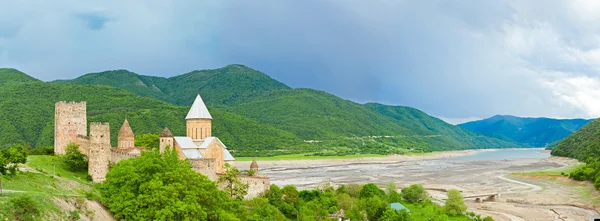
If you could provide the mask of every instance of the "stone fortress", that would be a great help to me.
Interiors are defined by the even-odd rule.
[[[116,163],[122,160],[138,157],[147,149],[143,147],[135,147],[135,136],[129,122],[125,120],[118,134],[118,146],[113,148],[110,142],[110,128],[108,123],[102,123],[94,122],[90,123],[89,136],[87,132],[87,115],[85,102],[58,102],[55,106],[55,136],[54,142],[55,154],[64,156],[68,144],[73,143],[79,145],[79,150],[88,157],[88,173],[92,178],[93,182],[103,182],[109,169],[109,163]],[[217,181],[220,175],[224,173],[224,164],[228,163],[233,166],[235,159],[220,139],[212,136],[212,117],[199,94],[186,116],[186,136],[174,136],[168,128],[164,129],[160,135],[159,150],[161,154],[168,148],[177,152],[179,158],[188,160],[192,166],[193,170],[203,174],[213,181]],[[241,175],[242,182],[249,184],[248,194],[246,198],[254,197],[268,189],[270,185],[269,177],[260,175],[257,163],[253,160],[250,170],[255,171],[252,176]]]

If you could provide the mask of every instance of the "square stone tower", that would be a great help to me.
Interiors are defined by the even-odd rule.
[[[61,155],[65,154],[65,150],[67,145],[72,142],[76,142],[78,135],[87,136],[86,102],[57,102],[55,105],[55,133],[54,148],[55,154]]]
[[[93,182],[100,182],[104,181],[109,170],[108,166],[110,158],[111,151],[110,136],[110,128],[108,123],[101,123],[93,122],[90,126],[89,146],[90,144],[88,159],[88,173],[92,178]]]

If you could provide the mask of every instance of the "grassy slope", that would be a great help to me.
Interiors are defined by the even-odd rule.
[[[37,203],[42,215],[41,220],[66,220],[67,211],[63,211],[52,202],[54,197],[63,199],[74,198],[84,198],[87,196],[97,195],[98,193],[94,188],[92,183],[87,180],[87,171],[72,172],[55,156],[29,156],[26,167],[36,170],[33,172],[22,172],[12,177],[8,176],[4,176],[2,182],[4,190],[21,191],[13,193],[4,193],[0,198],[0,219],[4,220],[8,215],[7,203],[11,197],[16,197],[20,195],[28,195]],[[54,173],[56,167],[56,178],[54,178]]]
[[[600,157],[600,119],[597,119],[584,126],[574,133],[566,138],[557,145],[552,151],[552,155],[561,156],[571,157],[583,161],[587,160],[589,158],[593,158]]]
[[[579,119],[561,119],[539,118],[526,118],[504,115],[498,115],[487,119],[460,124],[459,126],[466,129],[503,140],[517,142],[528,146],[543,147],[568,136],[586,124],[591,120]]]

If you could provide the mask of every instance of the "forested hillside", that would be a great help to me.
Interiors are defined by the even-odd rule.
[[[293,89],[258,71],[239,65],[231,65],[215,70],[194,71],[183,75],[167,78],[144,76],[122,70],[88,74],[73,80],[63,80],[50,83],[36,82],[17,84],[8,84],[0,89],[0,111],[3,115],[0,119],[0,140],[5,144],[20,143],[37,147],[53,144],[54,103],[58,101],[88,101],[88,121],[107,121],[111,124],[112,140],[116,141],[116,133],[126,117],[136,134],[152,133],[157,134],[165,127],[169,127],[176,135],[183,135],[185,124],[184,117],[195,95],[199,91],[213,115],[214,135],[220,137],[237,156],[268,156],[285,154],[308,153],[319,155],[341,155],[361,153],[375,153],[382,154],[477,148],[519,147],[517,144],[476,134],[446,123],[415,109],[374,104],[361,105],[324,92],[310,89]]]
[[[575,158],[582,161],[586,161],[589,159],[596,158],[600,157],[600,119],[597,119],[584,126],[576,132],[566,138],[555,147],[552,151],[552,155],[559,156],[563,156]]]
[[[111,126],[111,139],[116,146],[116,135],[124,119],[128,119],[135,133],[140,134],[150,133],[159,134],[164,127],[170,128],[175,135],[184,135],[185,129],[185,123],[184,119],[189,107],[173,105],[150,98],[144,98],[122,90],[106,86],[72,85],[64,85],[38,82],[40,83],[27,83],[0,87],[0,141],[3,147],[16,143],[29,145],[33,147],[48,146],[53,145],[54,121],[54,104],[58,101],[87,101],[88,122],[109,122]],[[292,134],[235,114],[222,111],[215,109],[211,109],[211,113],[215,119],[213,131],[218,136],[234,150],[241,150],[258,149],[275,144],[286,147],[292,144],[300,144],[301,140]]]
[[[32,77],[18,70],[11,68],[0,68],[0,87],[3,86],[21,83],[26,82],[39,82],[39,80]]]
[[[497,115],[490,118],[457,125],[463,128],[482,134],[500,139],[519,143],[524,146],[541,147],[545,147],[568,136],[592,120],[584,119],[562,119],[540,118],[525,118],[506,115]]]

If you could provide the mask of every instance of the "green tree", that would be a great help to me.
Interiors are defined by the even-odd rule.
[[[368,220],[378,220],[378,218],[382,216],[388,204],[383,199],[376,195],[368,198],[362,198],[359,203],[360,203],[360,207],[364,209],[366,212]]]
[[[358,184],[348,184],[347,186],[346,184],[346,189],[349,195],[354,198],[359,198],[361,189],[362,189],[362,186]]]
[[[389,207],[387,207],[384,212],[382,216],[379,219],[379,220],[384,221],[408,221],[412,220],[412,219],[409,213],[405,210],[397,211]]]
[[[62,161],[72,170],[87,170],[88,164],[88,160],[87,156],[80,152],[79,147],[79,145],[72,143],[71,143],[67,145],[64,156],[62,156]]]
[[[398,193],[397,188],[395,183],[391,182],[387,185],[386,189],[387,197],[389,203],[400,202],[402,199],[401,195]]]
[[[428,193],[427,192],[422,185],[418,184],[413,184],[408,187],[401,190],[402,196],[402,198],[409,202],[419,202],[427,198],[428,197]]]
[[[12,175],[16,174],[18,170],[18,165],[26,163],[27,159],[27,152],[25,147],[21,145],[14,145],[9,148],[2,150],[0,153],[0,174],[5,175],[9,174]]]
[[[368,183],[363,186],[360,191],[359,196],[360,199],[373,197],[376,196],[380,197],[381,198],[385,198],[385,192],[379,188],[376,184],[372,183]]]
[[[282,191],[284,199],[285,202],[294,206],[297,207],[299,203],[299,193],[296,187],[295,186],[290,184],[283,187]]]
[[[135,140],[135,146],[138,147],[144,147],[151,150],[160,148],[159,147],[159,143],[160,139],[159,135],[155,134],[143,134],[139,135],[136,135]]]
[[[468,207],[464,204],[464,200],[461,194],[458,190],[452,189],[450,190],[449,190],[447,194],[448,198],[446,201],[445,206],[445,210],[448,215],[453,216],[460,215],[464,213]]]
[[[225,163],[224,167],[225,173],[219,176],[218,183],[224,186],[223,190],[233,199],[237,199],[241,200],[247,193],[249,185],[242,182],[239,176],[240,172],[236,167],[232,167],[229,163]]]
[[[270,204],[268,199],[259,197],[257,197],[245,203],[248,208],[249,212],[249,217],[246,218],[251,221],[281,221],[286,220],[286,217],[274,206]]]
[[[141,157],[124,160],[114,165],[108,173],[104,182],[99,186],[102,203],[107,206],[117,219],[122,220],[236,220],[237,214],[241,217],[246,215],[241,202],[231,200],[227,194],[217,189],[217,185],[205,176],[192,170],[190,163],[186,160],[179,160],[176,152],[167,150],[162,156],[158,151],[143,151]]]
[[[36,217],[39,216],[41,211],[39,210],[36,202],[32,200],[29,196],[25,195],[20,195],[20,196],[12,198],[9,201],[10,208],[10,212],[15,219],[23,221],[36,220]]]

